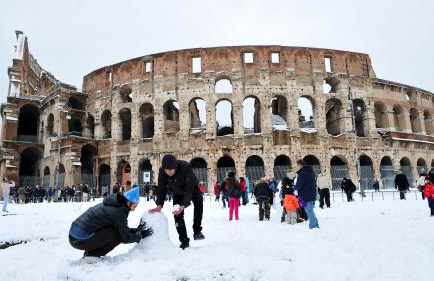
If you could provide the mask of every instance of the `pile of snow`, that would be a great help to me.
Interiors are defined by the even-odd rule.
[[[304,133],[311,134],[315,133],[319,130],[316,128],[300,128],[300,131]]]

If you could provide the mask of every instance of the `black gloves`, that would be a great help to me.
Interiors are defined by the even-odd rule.
[[[153,234],[153,230],[152,228],[148,228],[146,229],[142,229],[140,232],[142,239],[143,239],[152,235]]]

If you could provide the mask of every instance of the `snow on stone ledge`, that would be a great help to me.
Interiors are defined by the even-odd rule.
[[[300,128],[300,131],[304,133],[312,134],[317,132],[319,130],[316,128]]]

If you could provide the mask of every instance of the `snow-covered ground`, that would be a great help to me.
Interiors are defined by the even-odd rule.
[[[148,223],[154,227],[155,234],[139,244],[121,245],[112,252],[109,257],[95,264],[86,264],[80,261],[83,252],[71,248],[67,240],[70,223],[80,214],[95,203],[49,203],[18,205],[9,205],[10,212],[17,215],[0,216],[0,243],[26,240],[30,242],[9,247],[0,251],[0,280],[42,280],[46,281],[57,280],[213,280],[364,280],[406,280],[433,280],[432,266],[434,259],[434,218],[429,216],[427,202],[410,195],[407,201],[393,200],[391,194],[386,194],[385,201],[378,192],[373,199],[369,197],[363,203],[359,200],[351,203],[343,202],[338,193],[330,209],[315,209],[322,229],[308,230],[306,223],[293,226],[280,223],[280,210],[272,210],[272,221],[259,222],[257,218],[257,206],[251,204],[240,208],[240,221],[228,222],[227,209],[222,209],[220,203],[205,201],[203,228],[206,239],[202,241],[191,241],[191,248],[184,251],[179,249],[170,206],[166,206],[164,212],[166,216],[146,214]],[[137,225],[140,218],[153,204],[142,199],[138,209],[131,213],[129,222],[132,227]],[[192,222],[192,207],[186,209],[186,221],[189,226]]]

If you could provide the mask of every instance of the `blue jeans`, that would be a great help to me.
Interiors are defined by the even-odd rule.
[[[3,207],[2,211],[5,212],[7,211],[7,205],[9,198],[9,194],[10,193],[7,192],[3,193]]]
[[[311,202],[307,202],[305,207],[304,208],[305,211],[307,215],[309,222],[309,227],[310,229],[315,228],[319,228],[318,220],[317,219],[313,209],[314,209],[314,205],[315,201],[309,201]]]

